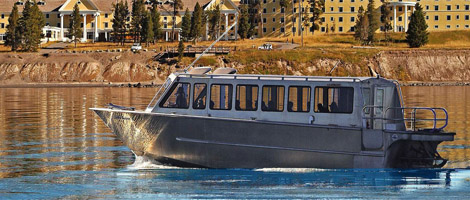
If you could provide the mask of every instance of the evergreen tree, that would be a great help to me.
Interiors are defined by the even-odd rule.
[[[250,29],[249,16],[248,10],[246,5],[242,5],[240,8],[240,14],[238,23],[239,29],[238,28],[238,33],[243,40],[249,36]]]
[[[78,4],[75,4],[74,8],[73,9],[72,15],[70,19],[70,26],[69,33],[71,37],[72,35],[72,41],[74,41],[75,45],[75,47],[76,49],[77,41],[79,41],[83,33],[83,31],[80,24],[83,19],[79,12],[79,9]]]
[[[385,38],[386,41],[390,41],[391,39],[389,34],[387,33],[393,28],[391,24],[390,18],[392,13],[390,9],[390,2],[387,0],[386,0],[383,3],[382,7],[381,5],[381,21],[383,26],[383,30]]]
[[[415,10],[411,16],[411,20],[410,21],[409,26],[406,37],[407,42],[409,46],[413,48],[417,48],[422,46],[428,43],[428,37],[429,33],[427,31],[428,26],[425,20],[425,14],[423,11],[423,9],[419,3],[416,6]]]
[[[184,54],[185,47],[183,42],[184,41],[180,40],[178,46],[178,61],[181,61]]]
[[[113,4],[114,12],[114,18],[112,19],[113,27],[114,40],[121,43],[121,45],[124,45],[126,34],[128,30],[127,29],[126,21],[129,16],[128,6],[127,1],[125,2],[122,0],[116,4]]]
[[[153,26],[154,40],[158,40],[162,35],[162,26],[160,22],[160,14],[158,11],[158,5],[159,4],[155,3],[152,5],[151,16],[153,24]]]
[[[144,22],[142,28],[143,35],[142,36],[142,41],[144,41],[145,42],[147,47],[149,46],[149,42],[153,41],[154,40],[153,23],[151,15],[148,11],[145,11],[146,15],[145,14]]]
[[[10,46],[12,51],[16,51],[18,48],[20,44],[21,40],[21,35],[19,29],[19,17],[18,8],[15,3],[8,19],[8,23],[6,33],[6,38],[5,45]]]
[[[134,42],[141,42],[142,36],[146,33],[143,33],[142,28],[144,22],[145,14],[145,5],[143,0],[133,0],[132,11],[132,20],[131,18],[132,33],[134,40]]]
[[[28,51],[37,51],[41,42],[42,36],[43,38],[42,29],[45,25],[45,21],[43,13],[40,10],[35,0],[31,3],[27,2],[23,11],[24,15],[21,20],[24,26],[22,30],[23,40],[22,47],[23,45],[23,50]]]
[[[187,41],[190,40],[191,36],[191,16],[189,12],[189,9],[187,8],[184,15],[182,19],[182,30],[181,35],[182,33],[183,40]]]
[[[210,37],[214,39],[218,38],[220,29],[221,16],[220,7],[218,4],[214,9],[208,11],[208,19],[209,27]]]
[[[200,37],[201,37],[203,30],[203,20],[204,14],[202,9],[198,2],[197,2],[194,8],[194,10],[191,19],[191,37],[197,42]]]
[[[286,27],[286,14],[287,8],[290,3],[290,0],[280,0],[279,3],[279,4],[281,8],[284,12],[283,13],[283,18],[284,20],[283,25],[284,31],[284,35],[285,37],[287,32]]]
[[[368,38],[368,31],[369,23],[368,18],[366,15],[362,6],[360,6],[360,7],[358,10],[358,14],[355,26],[355,33],[354,35],[355,39],[361,41],[362,44],[366,43],[366,42]]]
[[[173,10],[172,15],[172,30],[171,41],[173,41],[175,40],[175,36],[176,20],[176,16],[178,15],[178,11],[184,7],[182,0],[173,0],[172,4]]]
[[[368,30],[368,35],[367,42],[370,44],[374,42],[376,40],[375,35],[376,30],[379,28],[378,16],[378,12],[376,11],[375,6],[374,0],[369,0],[367,7],[366,15],[367,15],[369,25]]]
[[[309,0],[310,5],[312,9],[312,15],[311,20],[313,29],[313,33],[314,35],[314,31],[319,30],[321,24],[322,24],[321,20],[321,16],[324,12],[325,6],[325,0]]]

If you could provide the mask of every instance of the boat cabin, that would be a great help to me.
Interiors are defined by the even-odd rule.
[[[255,120],[261,122],[269,122],[312,125],[375,129],[406,130],[401,109],[394,110],[389,108],[401,108],[402,104],[401,92],[397,83],[380,77],[324,77],[302,76],[264,75],[235,74],[230,70],[224,69],[208,74],[210,68],[196,68],[188,73],[176,73],[171,75],[149,105],[146,112],[161,113],[242,120]],[[384,121],[381,119],[402,119]]]

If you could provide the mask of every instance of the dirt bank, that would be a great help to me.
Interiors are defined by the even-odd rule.
[[[217,67],[234,67],[241,73],[279,74],[308,75],[359,76],[369,76],[379,74],[384,77],[403,81],[434,82],[470,82],[470,50],[410,50],[408,51],[384,51],[372,54],[354,53],[342,57],[326,53],[307,60],[290,60],[287,55],[286,58],[266,60],[257,60],[252,58],[249,62],[240,60],[235,57],[213,57]],[[6,53],[0,54],[0,85],[10,85],[55,83],[70,83],[107,84],[122,85],[117,83],[161,83],[164,78],[170,71],[174,71],[174,66],[169,66],[152,61],[155,52],[143,52],[136,54],[129,52],[94,52],[92,53],[54,53],[46,55],[42,55],[35,53]],[[303,50],[298,53],[312,54],[317,52]],[[285,51],[277,54],[286,55],[293,53]]]

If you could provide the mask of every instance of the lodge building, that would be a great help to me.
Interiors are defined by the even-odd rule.
[[[83,18],[82,26],[84,30],[82,41],[107,41],[111,39],[113,12],[112,4],[118,0],[38,0],[39,7],[45,16],[46,24],[43,30],[45,36],[44,40],[55,41],[67,41],[70,16],[75,4],[78,4]],[[394,32],[405,32],[411,16],[417,3],[421,4],[425,12],[429,31],[470,30],[470,0],[390,0],[389,8],[392,13],[390,17]],[[256,37],[274,37],[299,35],[301,25],[300,12],[307,20],[312,12],[307,0],[291,0],[289,5],[285,8],[281,8],[278,0],[261,0],[260,20],[258,22],[257,33]],[[368,0],[325,0],[325,8],[321,20],[320,30],[316,31],[311,28],[311,22],[308,22],[308,26],[303,26],[302,31],[304,35],[335,33],[353,33],[358,11],[360,6],[367,7]],[[206,10],[214,9],[216,5],[220,5],[222,18],[221,30],[225,30],[237,20],[239,11],[238,7],[249,2],[251,0],[183,0],[184,7],[175,18],[177,24],[175,28],[178,37],[181,30],[181,20],[187,7],[192,12],[197,1]],[[25,0],[0,0],[0,41],[4,40],[9,15],[14,4],[17,4],[21,15]],[[157,0],[160,5],[161,20],[165,39],[168,40],[172,31],[173,18],[171,14],[171,0]],[[237,39],[238,26],[235,26],[224,39],[229,40]],[[376,9],[380,9],[383,1],[375,0]],[[127,0],[130,8],[133,0]],[[150,7],[150,0],[145,3]],[[207,26],[205,35],[208,35]]]

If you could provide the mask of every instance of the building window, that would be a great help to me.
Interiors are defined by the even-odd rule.
[[[57,18],[61,18],[60,14],[57,14]]]
[[[263,31],[265,34],[267,31],[267,30],[264,26]]]
[[[465,25],[465,27],[467,30],[470,26],[469,25]]]
[[[343,27],[339,27],[339,32],[343,32]]]
[[[426,5],[426,10],[429,10],[429,5]]]
[[[276,8],[273,8],[272,11],[274,14],[276,12]]]
[[[448,5],[446,6],[448,11],[452,10],[451,9],[451,5]]]
[[[46,26],[49,26],[49,23],[47,21]]]
[[[105,15],[105,18],[108,18],[108,13],[105,13],[104,17]]]
[[[281,9],[281,13],[284,13],[285,12],[285,8],[283,6]]]
[[[339,12],[343,12],[343,7],[339,7],[338,10],[339,8]]]
[[[232,85],[228,84],[212,84],[211,87],[210,102],[210,106],[209,106],[211,110],[231,110],[232,106]]]
[[[332,17],[331,16],[330,21],[334,21],[334,17]]]
[[[460,5],[456,5],[456,10],[460,10]]]
[[[468,20],[466,21],[470,20],[470,15],[465,15],[465,20]]]
[[[4,19],[5,17],[5,15],[3,14],[1,14],[1,18]],[[47,13],[46,15],[48,15]]]
[[[400,12],[403,11],[403,7],[398,7],[398,11]]]
[[[400,17],[402,16],[398,17],[398,21],[402,22],[400,21],[402,21],[402,17]]]
[[[265,8],[263,8],[263,13],[267,13],[267,9]]]
[[[281,23],[284,23],[284,17],[281,17],[280,20]]]
[[[275,32],[276,30],[274,26],[272,29],[272,32]]]
[[[435,15],[434,18],[435,21],[438,21],[439,20],[439,16],[437,15]]]
[[[429,16],[426,15],[426,20],[429,20]]]
[[[465,10],[470,10],[470,5],[465,5]]]
[[[355,12],[355,7],[350,7],[350,11],[353,12]]]
[[[326,30],[326,28],[325,27],[321,27],[321,32],[325,32]]]
[[[49,18],[49,14],[46,14],[45,17],[48,18]],[[3,19],[3,15],[2,13],[2,17]]]
[[[168,24],[165,23],[164,26],[165,29],[168,28]]]
[[[276,18],[272,18],[272,21],[275,22],[276,20]]]
[[[459,20],[460,19],[460,15],[456,15],[456,20]]]
[[[0,23],[0,28],[5,28],[5,27],[4,23]]]
[[[334,11],[334,7],[330,7],[330,11],[333,12]]]
[[[355,22],[355,17],[351,17],[350,20],[351,22]]]
[[[437,25],[435,25],[434,28],[437,29],[440,27]]]
[[[354,32],[355,31],[355,27],[353,25],[350,29],[351,32]]]
[[[339,17],[338,20],[339,22],[343,22],[343,17]]]
[[[108,28],[108,22],[104,22],[104,27],[107,28]]]
[[[94,22],[92,22],[91,25],[91,27],[94,27]]]
[[[61,27],[61,23],[57,23],[57,27]]]
[[[435,5],[434,8],[435,11],[438,11],[439,9],[439,5]]]
[[[266,23],[267,22],[266,18],[263,18],[263,23]]]
[[[447,20],[450,21],[451,19],[451,15],[447,15]]]
[[[284,27],[281,27],[280,29],[281,33],[284,33],[285,31]]]
[[[451,28],[451,25],[446,25],[446,28],[449,29]]]
[[[296,27],[292,27],[292,32],[295,33],[296,31]]]

